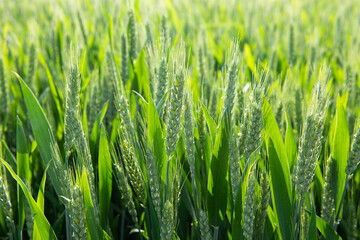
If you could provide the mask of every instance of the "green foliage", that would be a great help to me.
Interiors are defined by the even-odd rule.
[[[28,239],[298,239],[356,239],[359,235],[360,177],[358,167],[360,161],[359,98],[360,41],[358,16],[360,8],[355,1],[266,1],[202,1],[198,0],[126,1],[75,0],[70,4],[57,0],[48,1],[1,1],[0,6],[0,151],[0,238],[15,240]]]

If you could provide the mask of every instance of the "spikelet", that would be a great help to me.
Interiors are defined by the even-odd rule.
[[[161,220],[161,205],[160,186],[157,171],[153,154],[150,148],[146,148],[146,155],[147,173],[149,184],[151,197],[152,197],[153,204],[159,220]]]
[[[200,221],[199,223],[201,236],[201,240],[211,240],[212,238],[207,216],[205,212],[202,209],[200,212]]]
[[[294,28],[293,24],[290,25],[289,34],[289,65],[291,66],[295,63],[294,46]]]
[[[2,59],[0,59],[0,89],[1,93],[0,94],[1,97],[0,102],[1,106],[0,115],[3,119],[8,111],[8,91],[7,84],[4,71],[4,65]]]
[[[162,217],[161,226],[161,231],[160,236],[162,240],[173,240],[174,230],[174,218],[173,213],[174,215],[174,210],[172,204],[169,200],[167,200],[164,205],[163,213]]]
[[[185,81],[184,70],[180,69],[176,75],[174,80],[174,84],[171,93],[171,98],[169,107],[168,111],[169,115],[167,123],[166,149],[167,154],[168,158],[174,152],[179,137],[180,127],[180,122],[182,117],[183,97],[184,85]]]
[[[261,240],[263,235],[265,224],[266,217],[267,213],[268,204],[270,199],[270,190],[268,178],[267,178],[265,170],[264,170],[261,176],[261,201],[256,215],[254,232],[253,237],[256,240]]]
[[[349,200],[348,215],[348,221],[347,219],[348,224],[347,235],[349,240],[356,240],[358,235],[357,232],[357,213],[353,198],[351,198],[350,202]]]
[[[232,115],[233,107],[235,103],[236,91],[236,85],[238,73],[238,51],[239,53],[238,45],[239,45],[237,41],[232,41],[230,48],[227,54],[226,60],[228,69],[227,68],[226,83],[225,93],[224,104],[224,114],[226,110],[227,111],[231,120]]]
[[[134,149],[129,143],[125,136],[120,136],[120,144],[125,167],[126,171],[126,173],[135,193],[139,199],[141,203],[145,204],[145,188],[141,170],[139,165],[137,161],[136,155],[134,151]]]
[[[237,114],[236,121],[241,124],[243,122],[244,112],[244,94],[241,88],[239,86],[237,89],[237,102],[236,106],[237,110]]]
[[[162,15],[161,22],[160,38],[161,46],[161,54],[164,56],[166,56],[168,51],[170,41],[169,36],[167,24],[167,20],[165,15]]]
[[[336,162],[333,159],[331,155],[327,160],[326,164],[326,168],[324,180],[324,189],[322,197],[321,217],[331,226],[334,224],[335,216],[335,195],[334,195],[332,183],[334,182],[334,170],[336,173],[336,165],[335,167]]]
[[[25,80],[26,83],[30,86],[34,85],[33,84],[33,80],[35,68],[36,51],[35,46],[34,44],[31,44],[30,47],[28,54],[29,57],[28,61],[27,70],[27,74]]]
[[[240,126],[240,130],[237,137],[237,144],[239,151],[239,156],[243,156],[245,153],[246,147],[246,143],[248,131],[247,127],[249,122],[249,106],[246,106],[244,110],[244,112]]]
[[[234,104],[234,100],[236,95],[236,84],[238,67],[236,59],[234,59],[228,71],[227,78],[227,84],[225,92],[224,107],[225,105],[224,112],[224,114],[226,110],[230,114],[230,118],[231,118]]]
[[[135,61],[137,57],[137,40],[136,33],[135,18],[134,13],[131,9],[128,13],[129,23],[130,42],[130,57],[132,61]]]
[[[6,174],[3,166],[0,166],[0,205],[2,209],[5,220],[6,225],[10,234],[15,234],[15,224],[13,218],[13,214],[8,185],[6,177]]]
[[[67,81],[65,118],[65,151],[67,154],[74,143],[79,157],[77,163],[80,171],[86,168],[93,203],[96,207],[95,181],[94,172],[89,148],[86,137],[82,128],[81,122],[79,116],[79,105],[80,83],[80,74],[77,65],[74,65],[70,71],[69,77]]]
[[[262,97],[262,92],[259,86],[256,86],[253,90],[252,94],[250,98],[250,110],[249,114],[247,118],[248,124],[248,129],[246,137],[246,141],[245,154],[246,160],[250,157],[251,153],[255,151],[260,145],[261,141],[262,116],[262,105],[261,101]]]
[[[325,90],[326,85],[329,75],[329,71],[325,68],[320,68],[319,77],[320,80],[312,94],[311,104],[306,116],[305,123],[300,140],[299,147],[299,152],[296,164],[295,175],[295,185],[298,198],[303,198],[309,189],[311,183],[312,183],[315,172],[316,165],[321,151],[323,135],[322,134],[324,125],[324,121],[328,103],[327,98],[327,93]]]
[[[359,126],[354,136],[353,135],[353,139],[347,165],[346,170],[346,174],[351,178],[356,170],[359,164],[360,160],[360,126]]]
[[[156,95],[155,104],[158,104],[166,93],[167,92],[168,78],[168,69],[166,57],[162,57],[160,61],[160,65],[159,67],[157,79],[156,84],[155,97]]]
[[[256,166],[254,165],[251,170],[248,181],[248,184],[245,196],[244,208],[243,213],[244,222],[243,227],[244,234],[245,239],[252,239],[254,229],[255,203],[255,180],[256,182],[255,176]]]
[[[121,78],[124,86],[126,86],[126,83],[128,79],[129,64],[128,59],[128,54],[127,43],[126,39],[125,34],[122,34],[121,39]]]
[[[352,71],[350,66],[349,65],[346,67],[345,76],[345,90],[349,90],[348,101],[348,118],[349,128],[349,132],[353,133],[356,118],[356,114],[353,109],[355,108],[357,101],[357,94],[358,88],[357,83],[357,79],[354,75]]]
[[[146,32],[146,41],[148,45],[153,46],[154,44],[152,33],[150,26],[149,22],[148,24],[147,22],[145,26]]]
[[[203,161],[204,159],[205,150],[206,142],[206,131],[205,118],[203,110],[199,106],[198,115],[199,113],[198,118],[197,124],[199,136],[199,140],[201,148],[201,155]]]
[[[69,203],[69,208],[70,222],[72,238],[78,240],[87,239],[87,233],[86,220],[84,204],[82,193],[81,191],[78,183],[75,183],[71,188],[71,196],[72,194],[71,200]]]
[[[114,108],[114,92],[116,92],[112,89],[116,89],[121,83],[118,80],[118,75],[117,75],[115,63],[112,55],[110,51],[109,50],[106,54],[106,58],[108,74],[108,77],[106,82],[104,82],[104,87],[103,91],[105,94],[105,96],[109,99],[109,103],[107,113],[109,114],[105,115],[110,123],[115,118],[116,112]],[[124,87],[120,86],[121,90]]]
[[[187,97],[186,100],[186,109],[184,118],[185,134],[185,148],[186,150],[188,163],[190,167],[191,179],[192,177],[193,183],[195,180],[195,145],[193,127],[193,122],[192,109],[189,101],[189,97]]]
[[[136,226],[138,226],[138,222],[137,213],[135,206],[135,204],[132,197],[131,190],[130,186],[129,185],[123,169],[121,165],[117,160],[114,164],[115,170],[115,178],[120,191],[122,195],[122,198],[126,208],[127,208],[132,219]],[[112,153],[113,157],[117,153]]]
[[[73,118],[77,117],[79,109],[79,103],[80,81],[78,81],[78,72],[77,65],[76,67],[70,70],[69,79],[67,82],[67,90],[68,88],[65,105],[65,117],[64,121],[65,129],[64,137],[65,139],[64,146],[66,155],[70,155],[70,150],[73,146],[75,137],[74,133],[71,128],[72,127],[71,123],[73,120]]]
[[[303,124],[302,117],[302,98],[301,94],[300,89],[296,89],[295,96],[295,105],[296,121],[296,125],[299,132],[300,132],[302,124]]]
[[[235,206],[236,198],[237,194],[240,187],[241,179],[240,160],[239,153],[235,136],[232,136],[230,140],[229,147],[230,168],[232,195],[234,204]]]
[[[309,83],[313,75],[313,70],[314,66],[316,63],[316,50],[315,46],[312,45],[310,49],[310,52],[309,63],[307,77],[307,83]]]
[[[117,89],[116,93],[115,102],[115,106],[119,115],[121,124],[120,127],[122,131],[122,134],[127,140],[130,144],[134,144],[137,140],[134,126],[132,122],[129,110],[129,105],[128,101],[124,95],[124,94],[120,93],[120,89]]]
[[[206,78],[205,73],[205,65],[206,67],[205,59],[201,45],[198,50],[198,74],[200,82],[203,83],[204,79]]]
[[[67,199],[71,199],[71,189],[67,186],[72,186],[72,183],[69,172],[66,167],[64,163],[61,161],[60,152],[60,151],[54,140],[52,140],[51,145],[51,155],[53,160],[55,172],[58,180],[59,180],[60,184],[60,192],[57,193],[58,195],[63,196]],[[65,206],[67,206],[68,201],[67,203],[63,198],[60,198]]]

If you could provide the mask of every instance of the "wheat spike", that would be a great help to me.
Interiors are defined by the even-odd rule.
[[[200,224],[199,222],[201,236],[201,240],[211,240],[212,238],[207,216],[205,212],[202,209],[200,212]]]
[[[163,214],[161,224],[161,231],[160,235],[162,240],[173,240],[174,230],[174,217],[173,212],[174,210],[172,204],[168,199],[164,205]]]

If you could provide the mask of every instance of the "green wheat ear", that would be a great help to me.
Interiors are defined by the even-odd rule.
[[[122,164],[118,158],[117,158],[114,148],[111,153],[114,161],[115,177],[115,179],[121,193],[123,201],[130,214],[131,217],[136,226],[138,226],[138,221],[136,208],[132,197],[131,190],[130,185],[129,187],[128,181],[123,169]]]
[[[172,203],[168,200],[167,200],[164,205],[163,214],[161,224],[161,233],[160,235],[162,240],[173,240],[174,230],[174,211]]]
[[[358,128],[354,136],[353,137],[353,141],[351,146],[351,150],[349,155],[348,162],[346,169],[346,174],[351,178],[356,170],[360,162],[360,126],[358,126]]]
[[[294,46],[294,28],[293,24],[290,25],[289,34],[289,65],[291,66],[293,65],[295,61]]]
[[[179,137],[180,127],[180,123],[182,116],[183,100],[183,96],[185,79],[184,70],[180,69],[176,75],[174,80],[175,80],[171,93],[171,97],[169,109],[168,108],[169,114],[167,125],[166,148],[167,155],[169,158],[175,150],[177,142]]]
[[[78,155],[77,166],[81,172],[85,168],[88,174],[88,178],[92,200],[94,205],[96,205],[97,200],[96,200],[95,181],[94,171],[87,139],[82,127],[82,124],[79,117],[79,110],[80,80],[80,73],[78,68],[76,64],[70,69],[69,76],[67,80],[66,87],[66,98],[65,121],[65,153],[68,155],[71,148],[74,144]]]
[[[311,104],[306,114],[305,123],[300,140],[299,147],[299,152],[296,164],[295,175],[295,183],[297,192],[297,196],[300,200],[304,198],[305,193],[307,193],[313,180],[318,159],[321,151],[323,136],[322,136],[324,127],[325,115],[327,110],[328,102],[326,87],[329,77],[329,69],[322,67],[319,73],[319,81],[313,92],[310,104]]]
[[[210,229],[208,220],[207,215],[202,209],[200,212],[200,224],[199,222],[201,236],[201,240],[210,240],[212,239],[211,235],[211,231]]]
[[[258,86],[254,87],[254,88],[250,97],[249,115],[245,117],[247,118],[248,130],[246,134],[246,139],[245,156],[247,160],[251,154],[252,153],[259,147],[261,143],[261,139],[262,119],[262,95],[263,97],[262,87]]]
[[[162,57],[160,61],[160,65],[159,67],[157,79],[156,84],[155,97],[156,95],[155,104],[158,104],[163,97],[166,93],[167,92],[168,80],[168,66],[167,62],[166,57]]]
[[[161,220],[162,215],[161,214],[161,202],[160,187],[158,175],[155,163],[155,160],[151,149],[147,147],[146,152],[146,156],[145,156],[147,168],[148,183],[150,188],[150,192],[155,210],[157,214],[158,219]]]
[[[197,196],[196,182],[195,176],[196,172],[195,167],[196,164],[195,159],[195,144],[194,135],[193,122],[193,118],[192,109],[189,96],[187,96],[185,100],[185,104],[186,108],[184,116],[185,141],[185,148],[186,150],[188,163],[190,168],[191,180],[194,194],[195,202],[197,202],[198,201]]]
[[[72,232],[72,238],[78,240],[88,239],[87,238],[87,231],[86,224],[85,209],[84,204],[83,197],[82,193],[80,189],[79,182],[77,182],[72,186],[71,191],[71,200],[69,204],[70,223]]]
[[[124,86],[126,86],[126,85],[128,78],[129,65],[128,56],[128,50],[127,43],[126,39],[125,34],[122,34],[121,39],[121,78]]]
[[[334,195],[332,183],[334,182],[334,175],[336,172],[336,163],[332,157],[331,155],[327,160],[326,162],[324,182],[324,189],[322,197],[321,217],[331,226],[334,224],[335,218],[335,195]]]
[[[261,181],[260,185],[261,189],[261,197],[260,204],[257,211],[255,221],[255,226],[253,236],[254,240],[258,240],[262,239],[265,226],[265,224],[267,213],[268,205],[270,198],[271,194],[270,190],[270,186],[265,169],[264,169],[262,174],[261,175]]]
[[[135,18],[134,13],[131,9],[128,13],[128,17],[129,21],[128,26],[129,24],[129,31],[130,35],[129,39],[130,45],[130,57],[132,61],[135,61],[137,57],[137,40],[136,33]]]
[[[230,168],[231,182],[232,194],[234,205],[235,206],[238,189],[240,188],[241,178],[240,158],[238,149],[237,144],[236,137],[232,136],[230,140],[229,147]]]
[[[248,186],[246,191],[245,198],[243,214],[244,222],[243,227],[244,235],[245,239],[252,239],[253,234],[254,230],[255,207],[256,187],[255,189],[256,180],[255,178],[256,166],[254,165],[251,170],[248,181]]]

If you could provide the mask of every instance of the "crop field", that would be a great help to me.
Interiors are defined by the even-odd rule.
[[[0,239],[23,240],[86,239],[123,240],[128,239],[237,240],[360,239],[360,103],[360,2],[356,0],[68,0],[0,0]]]

